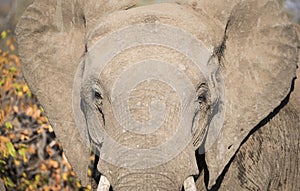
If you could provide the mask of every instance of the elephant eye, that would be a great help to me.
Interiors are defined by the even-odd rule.
[[[101,89],[99,85],[94,85],[92,89],[92,94],[95,106],[96,106],[98,110],[101,110],[103,105],[103,100],[104,96],[103,95],[103,91],[101,91]]]
[[[103,103],[103,95],[100,91],[96,90],[94,90],[94,96],[93,94],[94,98],[94,103],[98,109],[102,109]]]
[[[101,93],[96,90],[94,93],[94,97],[97,99],[103,99],[103,97]]]
[[[200,110],[203,106],[204,107],[210,103],[208,103],[209,101],[209,92],[208,85],[205,83],[203,83],[199,85],[197,91],[197,102],[198,102],[200,106]]]
[[[206,95],[204,94],[200,94],[202,95],[199,95],[197,99],[200,104],[202,103],[206,103],[207,102]]]
[[[102,118],[103,125],[105,125],[105,118],[103,110],[103,93],[101,92],[104,92],[99,90],[101,89],[97,86],[95,86],[93,87],[93,91],[94,103],[95,107],[101,116]]]
[[[102,100],[103,98],[103,92],[101,88],[102,87],[97,84],[95,84],[94,86],[93,84],[92,91],[94,99],[98,100]]]

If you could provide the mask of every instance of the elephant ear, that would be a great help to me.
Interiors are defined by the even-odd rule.
[[[295,76],[297,65],[297,49],[298,39],[295,31],[293,27],[286,17],[277,1],[267,0],[261,0],[259,1],[244,1],[234,6],[227,21],[224,33],[224,38],[221,46],[217,49],[216,56],[223,66],[223,70],[221,71],[225,86],[225,120],[217,141],[212,144],[207,140],[205,157],[209,173],[209,188],[214,185],[226,166],[238,150],[241,144],[247,137],[255,127],[260,127],[272,117],[275,108],[278,108],[291,91],[292,82]],[[216,136],[209,129],[208,138]]]
[[[72,106],[72,96],[73,82],[77,68],[85,52],[85,36],[87,32],[86,24],[95,16],[99,17],[112,10],[122,9],[126,8],[125,4],[132,1],[123,1],[118,6],[117,1],[109,1],[109,4],[94,0],[92,5],[90,1],[68,0],[58,0],[54,1],[44,0],[35,0],[33,4],[29,6],[20,20],[17,26],[16,32],[20,55],[22,60],[24,76],[32,91],[38,98],[45,110],[50,122],[54,129],[57,137],[62,143],[66,155],[77,175],[81,179],[83,184],[87,184],[87,169],[89,162],[89,154],[87,145],[81,138],[82,131],[76,128]],[[86,127],[82,127],[84,133]],[[111,5],[116,5],[112,9]],[[98,11],[94,10],[101,7]]]

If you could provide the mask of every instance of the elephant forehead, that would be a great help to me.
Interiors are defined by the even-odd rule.
[[[175,81],[180,81],[184,74],[193,85],[195,88],[200,81],[204,81],[204,76],[198,67],[185,55],[170,47],[160,45],[151,44],[147,45],[143,45],[135,47],[129,48],[121,52],[117,55],[108,63],[104,67],[102,71],[97,74],[102,83],[109,92],[117,79],[126,71],[126,75],[125,77],[127,82],[132,78],[141,78],[145,75],[152,75],[152,78],[157,78],[157,79],[162,77],[166,78],[170,77],[172,73],[169,69],[170,67],[173,72],[180,74],[180,75],[174,74],[178,77]],[[140,70],[138,73],[136,67]],[[132,72],[133,73],[128,73],[128,70]]]
[[[85,79],[92,75],[98,76],[101,82],[105,85],[107,90],[110,90],[114,82],[122,72],[132,65],[149,60],[153,60],[171,64],[177,68],[177,70],[182,71],[186,74],[195,87],[204,79],[209,78],[211,71],[209,64],[213,53],[214,47],[218,40],[212,40],[212,34],[222,32],[214,26],[212,30],[213,23],[207,22],[210,19],[203,14],[200,18],[188,9],[174,4],[162,4],[130,9],[125,12],[114,12],[102,18],[92,31],[89,32],[87,38],[87,48],[88,52],[85,58]],[[158,64],[156,70],[162,70]],[[152,70],[146,72],[152,73]]]
[[[153,79],[160,81],[174,89],[180,97],[192,96],[195,92],[195,88],[192,83],[190,79],[186,76],[184,72],[181,71],[174,67],[170,64],[158,61],[149,60],[139,63],[138,63],[129,68],[125,71],[118,77],[113,85],[112,92],[112,102],[119,97],[127,95],[130,91],[134,90],[136,86],[145,81],[149,81]],[[151,83],[153,84],[148,83],[149,87],[151,85],[157,88],[163,83]]]
[[[101,81],[109,80],[113,74],[117,75],[129,65],[144,60],[157,60],[169,63],[174,63],[179,70],[188,70],[187,74],[191,76],[194,84],[198,81],[197,76],[203,75],[206,79],[209,73],[209,69],[207,65],[211,57],[210,51],[198,40],[186,32],[173,26],[158,23],[142,24],[137,24],[129,26],[108,34],[98,40],[90,49],[86,57],[86,67],[85,76],[101,74],[107,67],[111,68],[106,71],[107,77],[100,77]],[[107,85],[111,88],[111,83]],[[156,70],[160,70],[159,66]],[[163,52],[157,52],[161,50]]]
[[[119,118],[119,123],[127,129],[133,129],[138,128],[141,126],[147,131],[142,133],[148,133],[156,130],[165,119],[164,113],[165,113],[166,107],[170,107],[174,104],[171,104],[166,100],[172,96],[176,99],[173,99],[175,104],[179,104],[179,107],[172,108],[181,112],[191,112],[193,109],[190,103],[195,96],[195,90],[192,83],[190,81],[184,74],[184,73],[177,70],[169,64],[164,63],[157,61],[146,61],[142,63],[134,65],[123,73],[116,81],[113,87],[111,98],[112,105],[115,116],[124,116]],[[128,119],[130,116],[130,108],[133,108],[128,103],[134,103],[134,101],[138,100],[138,93],[142,102],[137,102],[135,105],[139,107],[140,104],[147,105],[147,108],[152,111],[152,117],[153,119],[142,124],[134,122],[130,123],[130,120],[123,120],[124,118]],[[149,103],[146,102],[150,99]]]

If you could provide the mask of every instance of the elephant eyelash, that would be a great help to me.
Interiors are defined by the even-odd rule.
[[[97,83],[93,85],[92,88],[92,93],[94,98],[98,100],[103,100],[103,91],[99,83],[100,82],[95,82]]]
[[[207,102],[208,88],[207,84],[206,83],[202,83],[198,86],[197,91],[197,96],[198,94],[197,98],[197,102],[201,103],[205,103]]]
[[[97,109],[102,113],[103,101],[103,96],[100,92],[96,91],[95,90],[93,95],[94,97],[94,103]]]
[[[103,121],[103,125],[105,125],[105,118],[104,113],[102,107],[103,109],[103,96],[100,92],[96,91],[94,91],[95,102],[94,103],[97,110],[100,114],[102,118]]]
[[[210,94],[208,86],[206,83],[202,83],[198,86],[197,90],[196,95],[197,93],[196,100],[196,101],[198,105],[198,111],[206,111],[210,110],[211,106],[209,105],[211,104],[210,99]]]
[[[95,106],[101,116],[103,123],[104,126],[105,124],[105,116],[103,110],[103,101],[104,97],[100,87],[97,83],[97,85],[95,84],[92,89],[93,89],[93,93],[94,101]]]

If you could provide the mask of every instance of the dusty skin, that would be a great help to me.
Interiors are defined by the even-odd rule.
[[[89,160],[89,147],[99,156],[98,170],[102,173],[98,191],[110,185],[114,191],[137,190],[180,190],[184,186],[186,190],[196,190],[192,175],[199,176],[196,181],[197,190],[300,190],[298,181],[300,175],[299,164],[299,87],[296,77],[299,44],[296,28],[289,21],[280,3],[276,0],[216,1],[204,0],[200,1],[186,0],[167,3],[136,6],[136,1],[79,1],[75,0],[57,1],[36,0],[25,12],[16,29],[20,54],[24,67],[24,75],[33,93],[37,95],[42,104],[72,166],[83,183],[87,183],[86,172]]]

